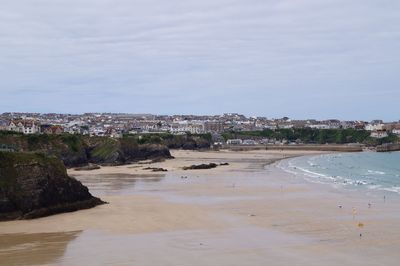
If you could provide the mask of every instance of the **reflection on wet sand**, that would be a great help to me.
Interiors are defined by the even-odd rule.
[[[65,232],[63,233],[50,233],[28,234],[10,234],[0,235],[0,265],[44,265],[57,263],[57,260],[64,255],[69,242],[77,238],[81,232]]]
[[[90,192],[95,196],[112,195],[125,195],[132,194],[134,188],[137,183],[160,182],[165,176],[165,174],[133,174],[114,173],[110,174],[86,175],[75,175],[74,177],[81,181],[84,185],[90,188]]]

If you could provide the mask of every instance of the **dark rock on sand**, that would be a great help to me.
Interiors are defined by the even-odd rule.
[[[145,167],[147,168],[143,168],[143,170],[151,170],[153,172],[167,172],[168,170],[163,168],[149,167]]]
[[[214,163],[210,163],[208,164],[192,165],[191,166],[183,167],[183,170],[192,170],[205,169],[209,169],[216,168],[218,165]]]

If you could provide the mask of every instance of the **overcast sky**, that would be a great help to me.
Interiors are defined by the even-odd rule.
[[[1,0],[0,13],[0,111],[55,112],[81,113],[91,111],[170,114],[216,114],[231,112],[270,117],[364,119],[382,118],[386,120],[400,120],[400,0],[170,0]]]

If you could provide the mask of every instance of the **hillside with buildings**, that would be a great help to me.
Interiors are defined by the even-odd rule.
[[[18,132],[25,135],[53,135],[57,136],[74,135],[92,137],[105,137],[115,139],[122,139],[128,135],[139,144],[160,144],[172,148],[197,149],[208,148],[214,145],[247,145],[315,143],[319,144],[330,143],[340,144],[357,143],[373,146],[389,143],[397,143],[400,135],[400,121],[386,122],[380,120],[368,121],[344,121],[333,119],[320,121],[312,119],[302,120],[293,120],[287,117],[276,119],[270,119],[263,117],[248,117],[234,113],[209,116],[179,115],[123,114],[101,113],[88,113],[79,115],[69,114],[8,113],[0,114],[0,130],[12,132]],[[75,152],[74,164],[86,155]],[[7,142],[0,142],[4,146]],[[114,146],[108,143],[107,146]]]

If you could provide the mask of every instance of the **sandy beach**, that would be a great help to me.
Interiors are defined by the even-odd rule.
[[[69,174],[88,186],[91,193],[110,203],[90,209],[32,220],[0,222],[0,265],[289,265],[398,265],[400,240],[400,205],[397,196],[389,197],[385,203],[379,195],[340,190],[326,185],[308,183],[303,179],[284,172],[276,167],[276,161],[294,156],[316,154],[311,151],[210,151],[204,152],[179,150],[171,152],[175,159],[155,163],[145,162],[122,166],[106,167],[91,171],[81,171],[69,170]],[[228,164],[205,170],[182,170],[184,166],[211,162]],[[153,172],[145,167],[165,168],[169,172]]]

